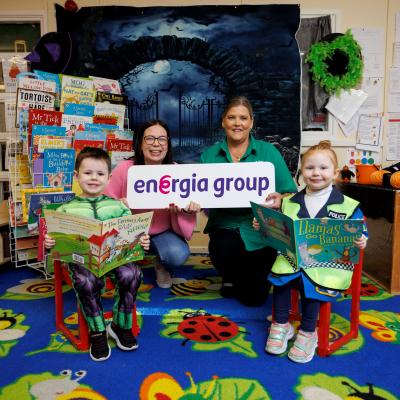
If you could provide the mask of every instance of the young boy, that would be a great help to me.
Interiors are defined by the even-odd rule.
[[[84,267],[74,263],[69,263],[69,270],[75,291],[87,320],[90,332],[90,357],[95,361],[102,361],[110,358],[111,352],[107,339],[107,333],[113,338],[120,349],[127,351],[135,350],[138,346],[136,339],[131,331],[132,325],[132,313],[138,289],[142,279],[141,271],[133,262],[116,268],[106,274],[115,284],[113,322],[106,327],[103,314],[103,308],[101,302],[101,293],[105,285],[105,279],[97,277]],[[110,178],[111,168],[111,162],[107,153],[103,149],[85,147],[76,158],[74,175],[82,191],[81,195],[60,206],[57,210],[63,212],[80,216],[105,220],[131,214],[130,210],[121,202],[103,195],[104,190]],[[145,250],[149,250],[150,240],[149,235],[145,235],[140,238],[140,243]],[[45,247],[49,249],[55,245],[55,240],[49,235],[45,235]]]

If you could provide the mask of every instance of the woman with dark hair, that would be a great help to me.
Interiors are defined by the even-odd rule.
[[[159,287],[168,288],[172,286],[172,281],[169,269],[179,266],[185,263],[190,254],[190,249],[187,241],[191,238],[196,222],[196,214],[200,209],[200,205],[191,201],[185,208],[181,208],[171,203],[167,209],[154,209],[152,224],[150,228],[150,251],[157,255],[156,274],[156,281]],[[160,120],[153,120],[146,123],[139,128],[135,141],[135,155],[129,159],[121,161],[113,170],[110,181],[105,191],[105,195],[122,200],[126,205],[128,169],[134,165],[151,165],[172,164],[173,160],[170,134],[167,124]],[[134,209],[133,214],[145,211]]]
[[[276,258],[276,251],[270,247],[266,247],[259,233],[253,229],[252,224],[253,216],[251,208],[210,209],[205,232],[209,234],[209,250],[211,261],[222,277],[221,295],[225,297],[234,297],[244,304],[250,306],[262,305],[268,296],[270,286],[267,277]],[[254,139],[251,134],[254,121],[253,111],[250,102],[243,96],[232,98],[222,114],[222,126],[225,130],[226,136],[224,140],[215,144],[203,152],[201,156],[201,163],[235,163],[264,161],[271,162],[275,168],[275,188],[278,193],[272,193],[266,199],[268,207],[279,208],[281,201],[281,193],[296,192],[296,186],[280,153],[273,145],[267,142]]]

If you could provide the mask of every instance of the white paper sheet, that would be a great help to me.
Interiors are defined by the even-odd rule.
[[[395,17],[395,40],[396,42],[400,42],[400,11],[397,11]]]
[[[342,91],[339,96],[331,96],[325,108],[335,117],[343,123],[347,124],[360,107],[368,97],[367,93],[361,90],[350,89],[349,91]]]
[[[383,28],[351,28],[351,31],[355,39],[359,44],[361,46],[364,63],[364,67],[363,76],[370,77],[384,77],[385,59],[385,33]]]
[[[345,136],[349,136],[357,133],[359,117],[360,117],[360,113],[357,111],[349,121],[345,124],[339,121],[337,121],[341,129]]]
[[[388,117],[388,126],[387,133],[388,131],[387,144],[386,158],[388,161],[399,160],[400,158],[400,115],[393,115]]]
[[[364,115],[360,115],[358,126],[356,145],[356,149],[375,151],[373,152],[378,152],[380,149],[382,134],[381,121],[383,119],[379,116]]]
[[[400,68],[395,67],[391,67],[389,71],[389,92],[392,93],[400,93]]]
[[[388,98],[388,112],[391,113],[399,113],[400,111],[400,93],[389,93]]]
[[[361,114],[374,114],[383,113],[384,105],[384,79],[380,77],[364,77],[362,83],[361,89],[368,94],[368,96],[364,103],[361,106],[359,110]]]
[[[393,56],[392,63],[393,67],[400,67],[400,42],[394,42],[393,45]]]

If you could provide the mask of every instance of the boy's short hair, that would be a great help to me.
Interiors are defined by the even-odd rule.
[[[84,159],[91,158],[99,160],[104,160],[106,163],[108,168],[108,172],[111,173],[111,160],[107,152],[104,150],[100,148],[90,147],[84,147],[80,152],[76,158],[75,163],[75,171],[77,171],[78,173],[81,164]]]

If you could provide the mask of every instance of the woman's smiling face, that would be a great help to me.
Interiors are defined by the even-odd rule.
[[[158,125],[153,125],[145,130],[142,141],[141,148],[143,154],[145,165],[158,165],[162,163],[167,153],[168,149],[168,135],[166,131],[162,126]]]

